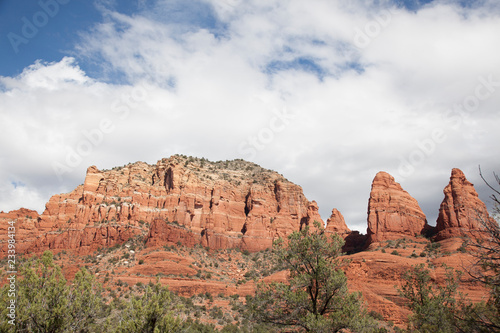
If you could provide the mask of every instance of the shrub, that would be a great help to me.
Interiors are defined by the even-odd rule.
[[[384,319],[383,315],[376,311],[373,310],[369,312],[368,315],[373,318],[380,321],[383,321]]]

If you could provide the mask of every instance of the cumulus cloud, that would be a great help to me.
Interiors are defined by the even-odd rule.
[[[286,6],[280,1],[201,1],[188,5],[183,2],[158,0],[152,5],[142,4],[134,15],[119,13],[109,6],[103,9],[103,21],[81,35],[73,56],[54,63],[37,62],[18,76],[0,78],[2,173],[1,210],[7,210],[25,206],[42,210],[50,195],[71,189],[83,180],[86,167],[93,164],[103,169],[140,160],[152,163],[161,158],[179,153],[219,160],[245,158],[277,171],[301,186],[309,199],[317,201],[325,221],[333,207],[340,209],[352,229],[366,231],[366,211],[371,181],[380,169],[389,172],[419,201],[430,222],[434,221],[452,167],[461,167],[471,181],[480,185],[477,169],[478,164],[491,171],[497,170],[499,104],[500,100],[500,62],[498,55],[499,9],[491,1],[466,9],[453,1],[435,1],[417,8],[408,9],[387,0],[367,5],[365,1],[289,1]],[[18,199],[21,189],[30,194],[23,204]],[[83,68],[91,65],[100,69],[91,76]],[[479,185],[482,200],[486,200],[488,192]]]

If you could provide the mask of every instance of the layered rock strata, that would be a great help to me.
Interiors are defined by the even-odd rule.
[[[309,202],[304,195],[301,187],[290,182],[279,174],[242,160],[215,162],[177,155],[161,160],[154,165],[139,162],[105,171],[100,170],[93,166],[88,168],[85,182],[70,193],[53,196],[49,201],[43,214],[18,225],[22,229],[31,231],[24,239],[24,250],[38,252],[48,249],[74,249],[86,254],[100,247],[112,246],[140,234],[145,235],[147,245],[160,245],[164,242],[192,245],[198,243],[213,249],[238,247],[244,250],[257,251],[271,247],[274,240],[280,237],[286,238],[289,234],[316,220],[323,224],[316,202]],[[5,243],[0,250],[5,251]]]
[[[417,236],[423,234],[430,228],[427,223],[426,217],[416,200],[403,190],[399,183],[395,182],[394,178],[389,174],[385,172],[379,172],[374,178],[370,195],[368,207],[368,224],[367,235],[369,244],[386,240],[397,239],[407,236]]]
[[[439,209],[439,213],[436,225],[436,239],[439,240],[460,236],[470,236],[471,233],[478,232],[482,229],[482,223],[493,221],[492,220],[483,201],[480,200],[476,191],[472,183],[467,180],[464,174],[460,169],[454,168],[452,171],[449,183],[443,190],[444,198]]]

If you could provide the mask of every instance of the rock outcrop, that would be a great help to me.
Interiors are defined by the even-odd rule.
[[[386,240],[402,238],[406,236],[417,236],[425,233],[429,228],[425,215],[419,206],[418,202],[405,191],[402,188],[399,183],[395,182],[394,178],[386,172],[379,172],[374,178],[370,195],[368,207],[368,224],[367,235],[369,244]]]
[[[67,194],[54,195],[49,201],[43,214],[25,223],[32,233],[23,240],[27,251],[40,252],[46,249],[76,250],[83,254],[101,247],[115,245],[137,235],[144,235],[148,245],[160,245],[164,242],[181,243],[186,245],[199,244],[215,249],[238,247],[244,250],[258,251],[271,247],[273,240],[279,237],[285,238],[294,231],[317,220],[323,225],[316,202],[309,202],[304,195],[301,187],[286,180],[282,175],[242,160],[215,162],[179,155],[160,160],[154,165],[139,162],[105,171],[99,170],[94,166],[88,168],[84,184]]]
[[[361,234],[357,231],[352,231],[348,228],[343,216],[338,209],[333,209],[331,215],[327,220],[325,229],[325,233],[330,234],[338,234],[344,239],[345,243],[342,249],[343,253],[353,253],[362,250],[365,246],[367,238],[366,235]]]
[[[8,222],[14,222],[15,234],[16,253],[22,254],[35,253],[39,253],[45,250],[61,251],[64,250],[75,250],[80,254],[88,254],[100,248],[104,248],[113,246],[117,244],[122,243],[135,236],[141,234],[141,229],[128,225],[121,225],[116,223],[112,223],[105,225],[83,225],[80,223],[71,224],[69,220],[65,225],[59,224],[55,227],[48,222],[43,220],[41,216],[36,212],[22,208],[8,213],[0,213],[0,256],[5,256],[8,250],[7,237],[7,227],[10,226]]]
[[[7,255],[9,230],[11,231],[11,234],[15,241],[15,253],[24,253],[31,243],[27,243],[26,240],[31,240],[35,239],[39,236],[39,232],[36,226],[38,220],[39,214],[35,211],[23,208],[6,213],[2,211],[0,213],[0,256],[3,257]],[[10,224],[9,222],[15,222]]]
[[[328,233],[336,233],[345,238],[351,231],[347,226],[343,216],[338,210],[334,208],[332,211],[330,218],[327,219],[326,223],[325,232]]]
[[[491,218],[484,203],[480,200],[476,191],[472,183],[467,180],[464,174],[460,169],[454,168],[452,171],[449,184],[443,189],[444,197],[439,209],[439,214],[436,225],[436,240],[441,240],[454,237],[468,235],[472,232],[481,230],[481,221],[489,221]]]

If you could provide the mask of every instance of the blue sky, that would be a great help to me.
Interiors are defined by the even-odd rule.
[[[8,76],[19,74],[26,67],[32,64],[38,59],[50,62],[58,61],[72,50],[79,32],[89,28],[99,20],[101,16],[92,1],[82,1],[74,0],[62,5],[56,2],[58,7],[50,5],[50,12],[55,14],[53,18],[45,14],[48,19],[46,24],[39,28],[32,38],[26,38],[28,42],[19,44],[16,42],[12,43],[7,34],[12,33],[24,38],[22,30],[25,23],[22,18],[26,18],[32,24],[34,15],[40,23],[44,23],[43,17],[36,14],[41,12],[46,13],[37,1],[27,1],[5,0],[0,2],[0,30],[2,34],[0,45],[2,52],[2,61],[0,65],[0,75]]]
[[[72,51],[79,40],[79,34],[89,30],[103,19],[102,10],[105,8],[129,15],[147,12],[156,20],[184,26],[194,26],[208,29],[217,34],[224,34],[224,25],[218,21],[210,5],[199,1],[168,1],[165,6],[152,5],[153,1],[148,0],[138,1],[118,1],[102,2],[78,0],[65,0],[60,3],[55,0],[42,0],[43,6],[37,1],[30,1],[2,0],[0,4],[0,31],[4,37],[0,42],[0,48],[2,52],[2,61],[0,65],[0,75],[9,76],[21,73],[24,68],[32,64],[39,59],[48,62],[58,61],[65,55],[79,56]],[[319,77],[325,74],[312,59],[298,58],[293,61],[270,63],[269,71],[294,67],[316,72]],[[23,17],[33,24],[35,19],[44,24],[41,28],[35,25],[38,30],[33,37],[24,38],[22,29],[26,24]],[[395,0],[395,4],[414,11],[433,0],[427,0],[409,1]],[[79,59],[82,67],[90,70],[94,69],[94,64],[86,63],[85,59]],[[15,34],[25,40],[21,42],[15,37],[8,38],[9,32]],[[45,23],[43,16],[48,17]],[[45,13],[40,16],[40,12]]]
[[[433,225],[452,167],[461,168],[478,189],[482,200],[488,201],[489,192],[480,179],[476,168],[480,163],[485,174],[500,173],[498,135],[500,95],[500,6],[496,0],[466,1],[444,0],[424,1],[304,0],[245,0],[155,0],[121,1],[46,0],[38,1],[2,0],[0,8],[0,210],[7,211],[23,206],[41,211],[52,194],[70,191],[83,181],[87,167],[109,168],[140,160],[150,163],[177,153],[217,160],[243,158],[284,174],[290,180],[302,186],[308,199],[317,201],[325,221],[334,207],[340,210],[351,228],[365,232],[366,208],[372,178],[381,170],[389,172],[419,203]],[[24,26],[35,24],[36,32]]]

